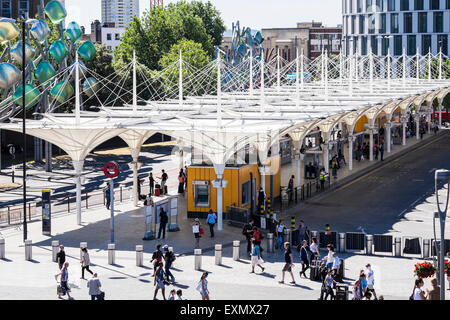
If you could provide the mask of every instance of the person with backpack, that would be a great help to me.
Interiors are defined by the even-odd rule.
[[[163,238],[161,239],[165,239],[166,230],[166,226],[168,222],[168,216],[167,214],[161,206],[159,215],[160,221],[160,223],[158,235],[157,239],[160,239],[161,235],[161,231],[163,234]]]
[[[251,240],[253,236],[253,228],[254,220],[252,219],[248,222],[250,223],[245,224],[243,228],[242,233],[246,238],[247,244],[247,253],[250,257],[251,255],[251,244],[252,246]]]
[[[153,263],[154,267],[154,276],[156,275],[156,271],[158,266],[161,261],[162,263],[163,254],[161,250],[161,244],[157,244],[156,246],[156,250],[153,252],[151,261],[149,262]]]
[[[175,283],[175,278],[171,272],[170,269],[172,265],[172,264],[175,260],[176,259],[174,254],[171,250],[170,252],[169,249],[168,245],[164,245],[163,249],[164,249],[165,270],[165,273],[167,281],[170,282]]]
[[[162,262],[158,262],[157,265],[157,269],[155,274],[154,285],[156,286],[153,300],[156,300],[156,297],[159,289],[161,289],[164,301],[165,299],[166,301],[165,292],[164,273],[163,268],[163,264]]]
[[[211,238],[215,237],[214,236],[214,226],[216,222],[217,218],[216,214],[210,208],[206,221],[208,223],[210,230]]]

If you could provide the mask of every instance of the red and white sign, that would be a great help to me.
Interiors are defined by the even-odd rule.
[[[103,171],[106,177],[111,178],[117,177],[120,172],[120,171],[119,167],[116,162],[112,161],[109,162],[104,165],[103,170]]]

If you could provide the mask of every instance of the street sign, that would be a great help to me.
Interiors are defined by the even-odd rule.
[[[117,163],[113,161],[109,161],[111,162],[106,163],[103,168],[103,171],[106,177],[111,178],[117,177],[120,172],[120,171],[119,167]]]
[[[42,231],[43,235],[51,235],[51,199],[50,194],[51,196],[51,191],[49,190],[42,190]]]

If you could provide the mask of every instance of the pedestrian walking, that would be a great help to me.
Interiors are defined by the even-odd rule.
[[[340,264],[341,266],[340,259],[335,251],[333,254],[333,266],[332,264],[333,278],[338,282],[342,282],[340,271]]]
[[[150,195],[154,195],[154,188],[155,182],[152,172],[150,172],[149,175],[149,189]]]
[[[276,248],[280,250],[282,249],[283,240],[284,232],[285,228],[286,228],[282,222],[281,218],[278,222],[276,229],[276,235],[277,239]]]
[[[327,171],[326,173],[325,168],[322,167],[321,171],[320,172],[320,182],[321,190],[324,190],[325,186],[325,184],[324,186],[326,180],[328,176]]]
[[[161,237],[161,232],[163,235],[162,239],[165,239],[166,229],[166,228],[168,221],[168,216],[164,209],[161,206],[159,216],[160,222],[158,235],[157,239],[160,239]]]
[[[59,269],[60,270],[61,270],[66,260],[64,248],[63,244],[58,247],[60,248],[59,253],[58,251],[56,258],[57,256],[57,261]]]
[[[261,269],[263,273],[265,269],[262,265],[264,261],[263,261],[261,257],[260,246],[255,238],[252,238],[252,244],[253,242],[252,251],[251,263],[252,269],[251,273],[255,273],[255,271],[254,270],[256,265],[261,268]]]
[[[185,180],[184,182],[185,177],[183,171],[183,169],[181,169],[178,176],[178,193],[180,194],[184,194],[184,188]]]
[[[105,191],[106,205],[107,210],[111,209],[110,208],[111,200],[111,195],[110,184],[108,181],[107,184]]]
[[[157,300],[156,297],[159,290],[160,288],[163,296],[163,299],[166,300],[165,293],[164,273],[163,268],[163,264],[164,263],[160,262],[158,264],[157,262],[157,267],[154,280],[155,291],[154,292],[154,296],[153,300]]]
[[[210,231],[210,235],[212,239],[214,236],[214,228],[217,218],[216,214],[210,208],[206,221],[208,223]]]
[[[91,296],[91,300],[104,300],[103,295],[104,297],[104,293],[100,290],[101,284],[100,279],[99,281],[97,273],[94,273],[92,278],[88,280],[87,285],[87,286],[89,289],[89,295]]]
[[[183,300],[182,297],[182,290],[180,289],[179,288],[176,292],[177,295],[176,300]]]
[[[432,290],[427,289],[426,291],[427,291],[428,300],[440,300],[440,287],[436,278],[432,278],[434,279],[431,279]]]
[[[247,245],[247,253],[250,257],[251,255],[251,244],[252,246],[251,240],[253,236],[253,230],[254,220],[252,219],[248,222],[250,223],[245,224],[242,231],[243,235],[246,237]]]
[[[330,270],[325,278],[324,282],[325,290],[325,296],[324,300],[327,300],[327,297],[330,296],[330,300],[334,300],[335,298],[334,290],[333,289],[333,285],[336,283],[332,276],[333,272]]]
[[[363,296],[362,294],[361,281],[359,278],[354,284],[353,287],[353,295],[352,300],[361,300]]]
[[[310,264],[309,260],[310,254],[310,250],[308,246],[308,242],[306,240],[302,240],[302,245],[300,249],[300,260],[302,265],[302,269],[300,272],[300,279],[301,277],[302,273],[304,277],[307,278],[305,271],[309,268]]]
[[[142,199],[141,190],[141,185],[143,182],[138,176],[137,181],[137,194],[138,200],[141,200]]]
[[[287,190],[289,195],[289,200],[287,201],[292,202],[293,200],[294,183],[294,176],[293,174],[289,180],[288,185],[288,186]]]
[[[185,186],[184,188],[187,192],[188,185],[187,170],[187,166],[185,166],[184,174],[185,178]]]
[[[161,244],[157,244],[156,246],[156,250],[153,252],[151,261],[149,262],[153,263],[154,267],[154,276],[156,275],[156,271],[158,267],[159,263],[161,263],[163,258],[163,253],[161,250]]]
[[[201,277],[200,281],[197,286],[196,290],[199,291],[202,297],[202,300],[210,300],[209,297],[210,294],[208,289],[207,286],[208,282],[206,278],[208,277],[208,272],[204,272]]]
[[[305,224],[303,220],[300,220],[300,224],[298,230],[298,244],[300,244],[300,246],[303,242],[305,240],[309,241],[309,233]]]
[[[333,244],[328,244],[327,247],[328,251],[328,255],[322,259],[326,261],[326,265],[327,269],[331,270],[332,269],[333,261],[334,248]]]
[[[55,276],[56,281],[58,282],[58,276],[60,276],[60,284],[58,287],[58,298],[60,299],[64,299],[61,297],[67,293],[69,300],[73,300],[73,299],[70,295],[70,288],[68,285],[68,281],[69,275],[68,271],[69,263],[65,261],[63,268],[61,269],[61,273],[60,273],[56,275]]]
[[[85,281],[84,275],[84,271],[87,270],[92,276],[93,272],[89,269],[90,264],[90,260],[87,248],[82,248],[81,251],[82,251],[82,255],[80,263],[81,263],[82,269],[82,275],[80,279],[84,279]]]
[[[424,286],[424,282],[422,278],[419,278],[415,280],[415,285],[413,290],[413,294],[411,295],[410,300],[426,300],[427,298],[425,293],[423,289],[421,288]]]
[[[163,250],[164,248],[164,254],[165,270],[166,280],[169,282],[175,283],[175,278],[171,272],[170,269],[172,265],[176,258],[175,259],[175,254],[171,251],[169,251],[169,249],[168,245],[164,245]]]
[[[260,189],[258,193],[258,211],[262,209],[264,210],[265,205],[265,201],[266,195],[262,187],[260,187]],[[259,211],[258,213],[260,213]]]
[[[164,169],[162,169],[162,176],[157,178],[161,179],[161,183],[162,195],[168,194],[167,193],[167,188],[166,183],[168,179],[168,176]]]
[[[293,261],[292,252],[290,248],[290,244],[289,242],[285,242],[284,244],[285,252],[284,254],[285,264],[282,270],[282,280],[278,282],[282,284],[284,284],[285,272],[289,272],[291,276],[292,280],[289,284],[295,284],[294,276],[292,272],[292,268],[294,267]]]
[[[316,237],[312,237],[312,241],[310,246],[311,256],[310,260],[312,261],[314,260],[318,260],[320,257],[319,247],[317,238]]]
[[[195,218],[194,222],[192,225],[192,230],[194,235],[195,241],[195,247],[198,248],[199,248],[200,233],[201,224],[198,218]]]
[[[376,300],[377,300],[377,296],[374,287],[374,272],[372,269],[370,264],[368,264],[366,265],[367,273],[367,277],[366,275],[367,281],[367,291],[371,292]]]

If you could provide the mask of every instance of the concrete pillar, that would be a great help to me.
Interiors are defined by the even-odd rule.
[[[301,169],[303,166],[303,164],[304,154],[301,154],[299,151],[299,153],[297,156],[297,187],[301,187],[302,183],[302,178]]]
[[[349,135],[348,139],[349,147],[349,155],[348,157],[349,171],[352,171],[353,169],[353,135]]]
[[[405,146],[406,144],[406,126],[407,120],[406,122],[406,117],[402,117],[401,121],[402,123],[402,146]]]
[[[396,257],[400,257],[401,255],[401,238],[399,237],[395,237],[394,240],[394,254]]]
[[[223,190],[226,186],[228,181],[227,181],[223,179],[223,175],[225,167],[225,164],[214,164],[215,174],[216,172],[217,179],[212,182],[213,186],[218,189],[217,190],[217,205],[218,227],[218,231],[222,231],[223,229]]]
[[[81,176],[84,164],[84,160],[80,160],[82,161],[72,161],[75,170],[75,174],[76,192],[76,203],[77,223],[79,225],[81,225],[81,191],[82,185],[81,180]]]
[[[419,140],[420,138],[420,130],[419,132],[420,124],[420,114],[417,114],[415,118],[416,122],[416,139]]]
[[[268,233],[267,236],[267,249],[269,253],[273,253],[274,251],[274,234],[272,233]]]
[[[372,255],[373,251],[373,235],[366,235],[366,254],[368,255]]]
[[[329,173],[329,145],[327,141],[323,146],[323,159],[324,167],[326,172]]]
[[[430,102],[429,106],[430,108],[428,112],[427,113],[427,117],[428,129],[428,133],[431,133],[431,118],[432,118],[431,116],[433,111],[432,102]]]
[[[32,240],[25,240],[25,260],[27,261],[31,261],[32,259]]]
[[[346,250],[346,234],[344,233],[339,233],[339,252],[344,253]]]
[[[80,242],[80,260],[81,260],[83,253],[81,249],[83,248],[87,248],[87,242]]]
[[[442,129],[442,113],[443,109],[442,102],[440,102],[440,104],[438,108],[439,112],[439,121],[438,123],[439,129]]]
[[[370,138],[369,143],[369,161],[373,161],[374,159],[374,155],[373,150],[374,146],[373,131],[373,127],[370,127],[369,130],[369,134]]]
[[[222,245],[220,244],[216,244],[215,247],[215,265],[221,265],[222,263]]]
[[[194,254],[195,258],[194,263],[194,268],[195,270],[199,270],[201,269],[202,261],[202,250],[200,249],[194,249]]]
[[[143,266],[143,245],[136,245],[136,266]]]
[[[237,241],[233,241],[233,259],[234,261],[238,261],[240,257],[240,242],[238,239]]]
[[[391,140],[392,136],[391,129],[391,123],[389,122],[388,121],[385,125],[386,138],[387,152],[388,153],[392,152],[391,151]]]
[[[5,259],[5,239],[1,238],[0,239],[0,259]]]
[[[51,244],[52,246],[52,260],[53,262],[57,262],[57,254],[59,250],[59,241],[57,240],[53,240]]]
[[[429,258],[431,254],[430,254],[431,252],[430,239],[423,239],[423,257],[424,259]]]
[[[108,264],[111,265],[115,264],[115,244],[108,244]]]
[[[130,148],[130,151],[132,158],[133,182],[133,184],[134,206],[138,206],[139,197],[138,192],[138,159],[140,151],[138,148]]]

